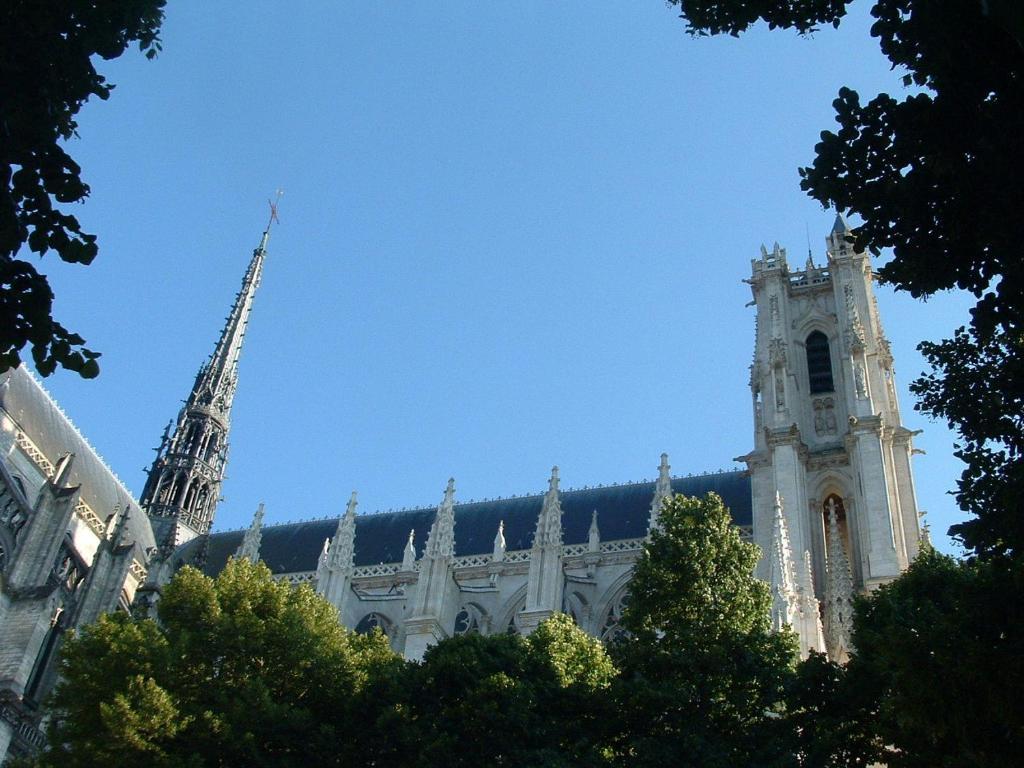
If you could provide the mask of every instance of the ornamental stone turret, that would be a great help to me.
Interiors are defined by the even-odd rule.
[[[406,633],[405,656],[409,659],[417,660],[422,658],[427,648],[449,635],[441,623],[450,592],[454,586],[451,571],[451,562],[454,556],[455,543],[454,534],[454,479],[449,479],[442,502],[438,507],[434,521],[429,532],[419,570],[411,616],[405,623]]]
[[[548,489],[538,518],[532,546],[528,578],[525,609],[519,614],[519,625],[523,634],[529,634],[543,621],[556,611],[561,609],[564,584],[562,564],[562,511],[560,501],[558,467],[554,466],[552,470]]]
[[[345,512],[338,522],[335,534],[326,546],[317,568],[317,592],[338,609],[339,613],[343,612],[350,588],[352,574],[354,566],[355,523],[357,503],[357,493],[353,491],[347,504]]]
[[[199,371],[191,391],[175,422],[165,430],[141,496],[140,505],[150,518],[155,540],[165,548],[171,548],[208,532],[213,522],[226,470],[231,409],[238,382],[238,365],[255,295],[260,283],[266,254],[270,226],[269,222],[246,270],[243,282],[212,355]]]

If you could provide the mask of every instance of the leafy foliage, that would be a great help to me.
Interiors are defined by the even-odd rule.
[[[862,721],[876,733],[878,743],[887,746],[884,762],[893,768],[915,768],[927,766],[1018,766],[1024,745],[1024,711],[1019,702],[1024,679],[1024,609],[1019,598],[1024,585],[1024,567],[1003,560],[960,562],[927,548],[903,576],[859,601],[855,615],[854,642],[858,652],[848,671],[861,692],[874,699],[873,713]]]
[[[97,353],[84,347],[85,340],[52,318],[53,294],[47,280],[30,262],[16,258],[24,245],[41,256],[52,249],[66,263],[90,264],[98,252],[95,235],[84,233],[76,217],[60,210],[59,205],[84,201],[90,190],[81,179],[81,169],[62,146],[76,134],[76,114],[91,96],[108,99],[113,88],[96,70],[91,59],[96,55],[106,60],[117,58],[135,41],[150,59],[160,50],[158,34],[163,17],[164,0],[64,0],[59,4],[13,0],[0,4],[0,371],[19,365],[21,349],[29,345],[37,368],[44,376],[53,372],[58,364],[87,378],[98,375]]]
[[[402,665],[381,634],[360,637],[340,627],[336,611],[307,587],[295,588],[272,580],[267,567],[233,559],[215,581],[190,568],[183,569],[167,587],[159,606],[160,623],[117,615],[106,616],[65,646],[62,682],[55,693],[49,749],[38,762],[44,766],[147,765],[162,766],[249,765],[297,766],[346,764],[347,758],[375,747],[365,724],[388,716],[368,692]]]
[[[630,586],[631,598],[622,622],[632,636],[616,647],[616,660],[622,671],[614,690],[622,727],[615,749],[622,765],[737,766],[772,765],[783,759],[791,750],[778,716],[783,708],[785,687],[792,674],[796,651],[793,635],[771,633],[769,618],[770,597],[767,585],[752,576],[760,552],[755,545],[743,542],[720,498],[711,493],[702,499],[676,497],[664,504],[660,517],[662,530],[654,532],[647,550],[637,565]]]
[[[609,715],[607,689],[616,671],[600,642],[586,635],[566,616],[558,614],[544,622],[527,638],[505,635],[465,635],[445,640],[428,650],[422,665],[411,665],[406,689],[413,692],[409,707],[418,756],[409,764],[419,766],[557,766],[598,765],[603,761],[600,735]]]

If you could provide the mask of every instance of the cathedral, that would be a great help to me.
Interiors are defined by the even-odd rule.
[[[0,761],[39,749],[47,716],[40,706],[56,682],[59,651],[64,637],[112,610],[152,614],[165,583],[185,564],[215,576],[231,557],[263,561],[281,581],[309,585],[337,608],[342,622],[360,633],[380,627],[398,653],[415,660],[442,638],[468,633],[528,633],[553,612],[568,613],[584,631],[606,640],[616,637],[633,567],[657,521],[665,497],[715,492],[724,500],[739,531],[763,550],[756,574],[771,585],[773,626],[794,628],[803,654],[817,649],[842,662],[849,653],[852,596],[894,579],[919,552],[920,529],[911,466],[913,433],[901,424],[891,355],[874,298],[870,260],[848,242],[849,227],[840,215],[828,237],[825,264],[793,269],[778,244],[753,259],[749,283],[756,308],[754,356],[750,371],[754,441],[742,471],[675,477],[663,453],[653,481],[563,491],[556,466],[538,494],[460,504],[454,479],[446,482],[436,508],[359,515],[355,492],[340,519],[264,526],[261,506],[246,531],[212,531],[225,473],[232,402],[239,383],[239,357],[268,250],[269,228],[261,237],[213,354],[201,369],[177,419],[167,426],[140,498],[136,501],[33,376],[22,367],[0,375]]]

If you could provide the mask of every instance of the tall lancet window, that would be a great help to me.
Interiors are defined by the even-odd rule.
[[[806,338],[806,351],[809,381],[809,389],[811,394],[829,392],[834,392],[834,387],[829,344],[827,336],[820,331],[814,331]]]

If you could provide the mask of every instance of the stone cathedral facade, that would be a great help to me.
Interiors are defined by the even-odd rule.
[[[803,653],[817,648],[842,661],[849,654],[851,596],[897,577],[918,553],[920,532],[911,469],[912,433],[901,425],[890,352],[874,300],[870,260],[847,242],[848,227],[840,216],[827,240],[826,264],[793,270],[778,244],[752,261],[751,285],[757,310],[754,359],[751,369],[754,439],[744,470],[697,476],[673,476],[663,453],[653,481],[563,490],[556,466],[539,494],[460,503],[454,479],[447,481],[436,507],[360,515],[354,492],[338,518],[263,527],[262,505],[246,531],[211,532],[226,466],[231,407],[238,386],[239,358],[267,252],[269,230],[262,235],[212,356],[201,369],[178,417],[168,425],[139,500],[135,500],[36,380],[23,369],[0,375],[0,760],[39,748],[46,716],[40,704],[56,682],[58,653],[65,637],[108,611],[152,612],[164,584],[185,564],[215,576],[232,556],[264,561],[278,579],[311,586],[337,607],[342,623],[363,633],[379,626],[397,651],[414,660],[444,637],[467,633],[528,633],[553,612],[566,612],[586,631],[605,640],[615,637],[628,596],[630,575],[668,495],[721,495],[741,532],[762,547],[758,575],[772,585],[772,622],[796,629]]]

